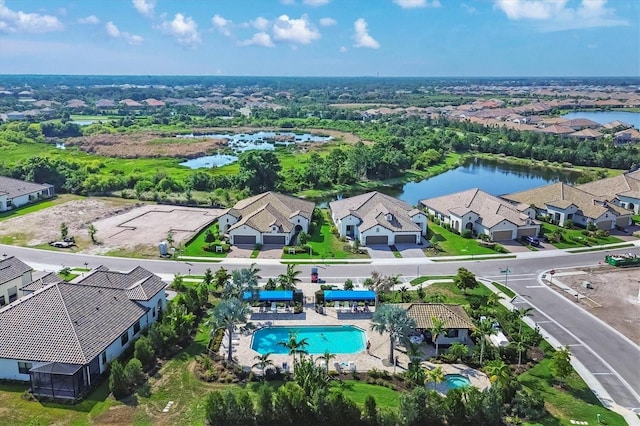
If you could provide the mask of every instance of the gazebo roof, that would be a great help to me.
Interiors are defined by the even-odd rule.
[[[289,290],[260,290],[258,293],[258,301],[269,301],[273,302],[278,301],[289,301],[293,300],[293,291]],[[251,300],[252,296],[251,292],[244,292],[243,296],[243,300]]]

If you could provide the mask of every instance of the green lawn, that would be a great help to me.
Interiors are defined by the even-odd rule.
[[[497,252],[489,248],[480,246],[476,239],[468,239],[445,229],[441,226],[430,221],[427,226],[431,236],[436,235],[441,239],[438,243],[441,250],[436,254],[439,255],[455,255],[460,256],[486,254],[497,254]],[[433,250],[427,249],[425,251],[428,256],[434,256],[435,254]]]
[[[81,197],[69,194],[64,194],[51,199],[47,199],[8,211],[0,213],[0,221],[2,221],[10,218],[17,217],[42,210],[56,205],[63,204],[70,201],[81,198]]]
[[[337,237],[331,233],[331,228],[333,225],[328,209],[322,209],[322,221],[319,225],[309,237],[307,244],[312,248],[312,254],[307,253],[293,254],[289,254],[283,251],[282,259],[311,259],[311,258],[327,260],[336,259],[369,259],[368,254],[355,254],[345,251],[344,248],[348,243],[339,241]]]
[[[207,244],[205,240],[208,229],[216,236],[218,232],[218,224],[217,222],[205,228],[192,240],[186,245],[181,254],[183,256],[204,257],[221,258],[225,258],[227,255],[227,253],[218,253],[206,251],[202,247]]]
[[[514,296],[515,298],[515,293],[510,289],[499,283],[494,281],[494,282],[491,283],[502,292],[508,296],[513,298]]]
[[[559,230],[563,231],[565,241],[553,244],[557,249],[562,249],[593,246],[618,243],[623,242],[621,239],[611,236],[600,238],[587,236],[582,233],[583,229],[574,229],[568,230],[558,226],[542,222],[542,231],[544,234],[551,235],[555,230]]]
[[[342,382],[333,382],[331,391],[337,392],[341,392],[360,406],[364,406],[367,397],[370,395],[374,397],[378,408],[392,408],[397,409],[399,405],[399,393],[389,388],[377,385],[369,384],[361,381],[353,380],[345,380]]]
[[[476,288],[468,290],[464,293],[452,282],[446,282],[442,283],[436,283],[422,287],[425,293],[425,299],[429,301],[429,297],[437,294],[443,296],[445,300],[444,303],[468,305],[473,301],[478,302],[482,304],[486,303],[486,299],[492,293],[489,289],[480,283]],[[440,277],[420,277],[411,281],[412,286],[408,293],[412,301],[417,301],[419,300],[416,288],[428,279],[450,279],[454,277],[450,276],[442,276]],[[400,302],[400,291],[394,291],[396,292],[384,294],[381,300],[392,302]]]
[[[567,390],[555,388],[552,384],[554,379],[551,369],[551,360],[547,358],[517,378],[525,387],[539,391],[545,400],[545,405],[550,414],[542,419],[535,422],[525,423],[532,426],[545,426],[570,425],[570,420],[587,421],[591,424],[597,424],[597,414],[601,415],[602,424],[611,425],[625,425],[626,423],[621,416],[603,407],[584,381],[575,372],[567,381],[568,386]]]

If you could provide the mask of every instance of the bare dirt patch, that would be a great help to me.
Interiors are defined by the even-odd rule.
[[[117,425],[134,424],[135,416],[136,412],[135,408],[124,405],[111,406],[106,412],[97,415],[93,420],[93,423],[97,425],[105,425],[103,426],[111,425],[115,426]]]
[[[640,268],[617,268],[610,266],[603,266],[595,268],[584,268],[574,270],[578,274],[559,277],[562,283],[566,284],[574,290],[603,306],[593,307],[590,301],[584,299],[580,301],[581,306],[616,329],[636,343],[640,345],[640,302],[638,301],[640,281]],[[592,289],[585,288],[584,282],[589,282]],[[560,291],[560,293],[575,300],[565,291]]]

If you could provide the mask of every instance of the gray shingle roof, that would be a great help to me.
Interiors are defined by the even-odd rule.
[[[43,362],[56,362],[76,364],[87,364],[117,339],[147,312],[146,308],[129,299],[124,290],[65,283],[59,283],[50,285],[24,297],[0,310],[0,358],[29,360]]]
[[[39,191],[46,190],[52,187],[52,185],[46,184],[39,184],[6,177],[0,175],[0,194],[5,194],[9,198],[14,198],[23,195]]]
[[[83,277],[79,277],[73,282],[82,285],[125,290],[132,300],[148,300],[155,296],[159,291],[163,291],[166,285],[159,277],[139,266],[126,273],[122,272],[110,271],[103,266],[99,266]]]
[[[33,269],[15,257],[11,256],[0,260],[0,284],[2,284],[22,276],[27,272]]]

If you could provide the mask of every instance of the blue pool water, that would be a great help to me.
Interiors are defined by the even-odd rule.
[[[469,387],[471,385],[470,380],[466,377],[462,375],[456,374],[445,374],[445,380],[449,389]]]
[[[251,348],[261,354],[271,352],[275,354],[288,354],[289,350],[285,347],[278,344],[278,342],[288,342],[290,330],[296,332],[298,342],[306,337],[308,344],[304,349],[310,354],[317,355],[324,354],[326,350],[333,354],[348,354],[362,352],[365,348],[366,342],[365,332],[358,327],[344,325],[346,326],[309,326],[287,327],[267,327],[256,331],[253,336]]]

